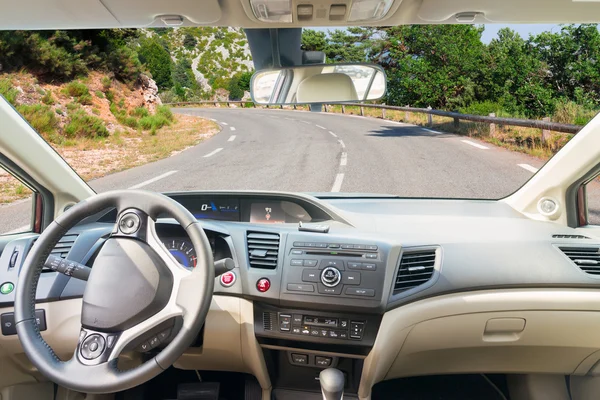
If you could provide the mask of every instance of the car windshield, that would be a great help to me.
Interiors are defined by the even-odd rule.
[[[326,64],[325,73],[350,76],[358,96],[363,96],[375,73],[371,69],[346,64],[371,62],[385,70],[387,89],[380,100],[346,104],[332,104],[267,106],[254,103],[250,93],[254,65],[246,33],[243,29],[204,27],[60,31],[0,31],[0,92],[96,192],[132,187],[160,191],[209,190],[267,190],[315,193],[331,196],[390,195],[404,197],[499,199],[516,191],[597,112],[600,100],[600,76],[595,62],[600,58],[600,36],[597,25],[565,25],[557,26],[410,25],[386,28],[303,29],[301,51],[320,52]],[[2,204],[19,200],[20,184],[7,182],[2,185]],[[278,83],[280,73],[271,73],[256,87],[256,98],[268,99],[268,86]]]

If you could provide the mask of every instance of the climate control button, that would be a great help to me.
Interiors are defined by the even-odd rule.
[[[333,287],[337,286],[340,282],[342,277],[341,272],[336,268],[332,267],[328,267],[323,269],[321,273],[321,280],[322,284],[328,287]]]

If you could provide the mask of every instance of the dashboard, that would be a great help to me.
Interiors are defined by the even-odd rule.
[[[313,195],[261,192],[189,192],[166,194],[194,213],[206,232],[215,261],[231,258],[236,268],[215,279],[216,319],[222,323],[248,322],[252,337],[261,348],[272,375],[296,376],[296,367],[341,367],[353,383],[352,394],[368,379],[367,384],[389,377],[416,374],[478,371],[483,368],[500,372],[514,367],[522,371],[548,371],[549,364],[524,355],[543,351],[538,360],[556,360],[555,373],[575,368],[600,347],[584,342],[564,344],[558,336],[548,346],[537,347],[534,339],[558,330],[582,331],[586,322],[538,319],[540,310],[582,309],[582,304],[597,304],[590,300],[575,302],[576,297],[560,298],[554,291],[584,291],[578,296],[596,296],[600,281],[592,264],[600,261],[600,241],[582,234],[577,230],[526,218],[502,202],[453,200],[417,200],[382,197],[354,198],[336,194]],[[65,235],[53,253],[89,266],[115,225],[116,211],[106,210],[83,221]],[[156,230],[165,247],[185,268],[195,268],[196,254],[183,228],[165,214],[157,219]],[[51,271],[42,271],[36,297],[40,304],[82,298],[86,283]],[[5,245],[0,256],[0,282],[17,283],[20,267],[37,235],[23,235]],[[218,322],[213,333],[209,319],[196,346],[206,346],[201,353],[208,354],[213,345],[218,363],[223,361],[220,337],[225,332]],[[0,307],[11,308],[15,292],[0,295]],[[501,347],[502,360],[491,353],[481,353],[481,346]],[[231,325],[233,342],[239,343],[244,329]],[[520,343],[522,331],[505,333],[523,321],[524,342]],[[461,349],[464,362],[455,364],[457,349]],[[243,313],[243,304],[251,304],[243,317],[235,313]],[[495,324],[500,324],[497,331],[485,332]],[[222,317],[224,309],[236,317]],[[190,360],[189,369],[200,369]],[[440,332],[455,332],[448,336],[436,334]]]

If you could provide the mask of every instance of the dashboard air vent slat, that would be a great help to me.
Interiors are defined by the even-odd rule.
[[[66,258],[78,236],[77,234],[70,234],[62,237],[52,250],[50,254],[53,255],[58,256],[62,258]]]
[[[559,247],[560,250],[574,263],[582,270],[587,273],[593,275],[600,275],[600,249],[597,247]]]
[[[588,237],[583,235],[565,234],[554,234],[553,233],[552,238],[565,239],[591,239]]]
[[[275,269],[277,266],[279,251],[279,244],[280,238],[279,234],[273,233],[257,232],[247,231],[247,238],[248,254],[250,267],[266,269]]]
[[[405,252],[402,257],[399,268],[394,287],[394,294],[408,290],[421,285],[430,280],[433,275],[436,256],[436,251],[432,249],[433,250],[425,250]]]
[[[263,329],[266,331],[272,331],[273,329],[273,321],[275,318],[274,314],[270,312],[263,312]]]

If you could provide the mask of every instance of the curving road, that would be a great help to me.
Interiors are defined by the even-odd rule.
[[[275,190],[310,192],[351,192],[391,194],[410,197],[499,198],[510,194],[528,180],[543,163],[537,159],[465,137],[442,133],[411,125],[371,118],[295,111],[254,109],[228,109],[184,108],[173,111],[214,119],[221,127],[221,132],[210,139],[172,157],[104,177],[89,183],[97,191],[128,188],[141,188],[158,191],[232,189]],[[26,202],[0,208],[0,231],[5,232],[26,225],[29,206]]]

